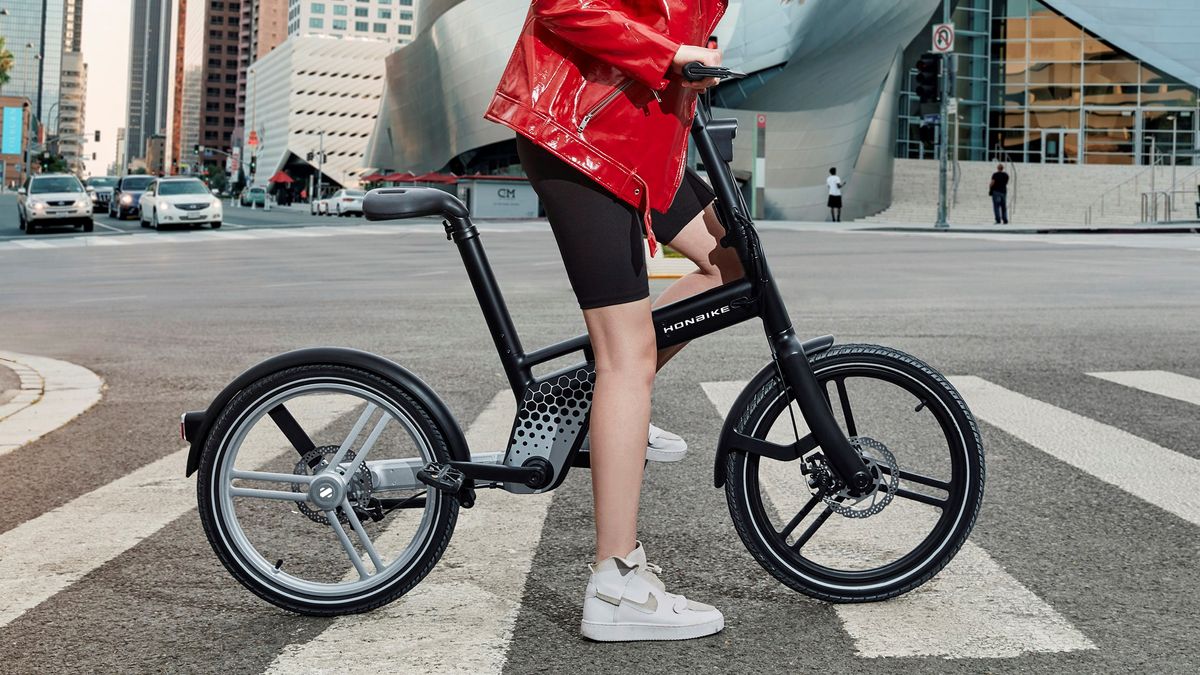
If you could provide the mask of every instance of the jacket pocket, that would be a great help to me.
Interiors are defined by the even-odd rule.
[[[599,114],[619,97],[629,86],[633,84],[634,80],[630,79],[625,79],[622,83],[589,109],[580,120],[577,129],[580,134],[582,134],[590,122]]]

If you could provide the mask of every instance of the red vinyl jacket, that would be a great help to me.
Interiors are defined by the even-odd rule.
[[[650,210],[667,211],[682,181],[688,139],[697,101],[697,91],[682,87],[680,78],[671,72],[672,61],[681,44],[704,45],[726,9],[727,0],[533,0],[522,31],[484,118],[508,126],[574,166],[640,212],[653,256],[657,246],[652,230]]]

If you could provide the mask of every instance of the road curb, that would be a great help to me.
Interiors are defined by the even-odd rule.
[[[104,382],[98,375],[84,367],[61,360],[4,351],[0,351],[0,366],[12,370],[20,379],[20,389],[14,398],[0,406],[0,457],[61,427],[100,401]]]

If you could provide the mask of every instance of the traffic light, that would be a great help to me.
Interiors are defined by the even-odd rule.
[[[95,130],[94,135],[94,142],[98,142],[97,143],[101,141],[101,131],[99,130]]]
[[[256,173],[257,160],[256,156],[251,156],[249,164],[249,171],[251,175],[257,174]]]
[[[939,103],[941,99],[941,84],[943,57],[935,53],[926,53],[920,57],[917,63],[916,88],[916,93],[921,103]]]

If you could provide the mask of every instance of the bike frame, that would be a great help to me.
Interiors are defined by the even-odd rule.
[[[851,495],[864,494],[874,483],[865,464],[842,431],[812,371],[802,342],[798,339],[729,164],[736,120],[711,120],[709,110],[699,106],[692,128],[692,137],[717,197],[715,211],[726,232],[721,245],[736,249],[746,276],[697,295],[652,311],[659,350],[715,333],[756,317],[762,321],[773,358],[785,383],[790,387],[814,439]],[[590,340],[586,334],[526,353],[471,218],[447,215],[444,225],[448,236],[457,245],[506,374],[518,402],[531,409],[543,399],[551,402],[577,392],[576,398],[590,398],[594,369]],[[533,425],[519,413],[503,468],[486,462],[450,462],[470,479],[505,482],[505,488],[515,492],[544,491],[558,486],[572,465],[587,426],[586,404],[581,411],[553,410],[544,417],[548,426],[552,415],[582,414],[564,443],[559,443],[552,462],[533,462],[516,449],[522,426]],[[533,367],[582,351],[588,363],[536,379]],[[526,467],[527,474],[548,472],[542,485],[534,475],[531,486],[513,482],[515,467]],[[534,386],[544,389],[542,399],[530,399]],[[551,391],[544,386],[556,381],[565,383]],[[724,148],[713,137],[710,126],[724,144]]]

